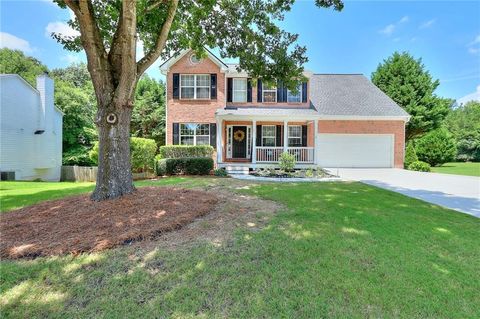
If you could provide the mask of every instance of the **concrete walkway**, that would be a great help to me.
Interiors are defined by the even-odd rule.
[[[334,168],[329,170],[331,174],[337,175],[343,179],[357,181],[394,191],[412,197],[436,204],[468,214],[480,218],[480,178],[476,177],[446,174],[417,172],[400,169],[348,169],[344,168],[338,169]]]

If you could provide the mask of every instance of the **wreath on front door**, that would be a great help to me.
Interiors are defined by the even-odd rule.
[[[242,142],[244,140],[245,136],[245,132],[241,130],[236,130],[238,131],[235,131],[234,135],[234,139],[238,142]]]

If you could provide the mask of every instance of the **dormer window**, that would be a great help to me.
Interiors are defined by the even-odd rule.
[[[265,103],[276,103],[277,101],[277,90],[276,86],[269,84],[262,83],[263,87],[262,88],[262,101]]]
[[[180,99],[210,99],[210,74],[197,74],[193,75],[181,74],[180,77]]]

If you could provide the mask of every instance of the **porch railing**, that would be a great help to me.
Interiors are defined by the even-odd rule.
[[[280,156],[284,151],[284,147],[256,147],[256,159],[257,163],[275,163],[279,161]],[[294,155],[297,163],[314,163],[314,147],[288,147],[287,152]]]

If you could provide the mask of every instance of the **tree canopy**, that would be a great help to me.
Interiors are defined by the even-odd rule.
[[[445,121],[445,125],[455,138],[457,145],[457,159],[464,161],[480,161],[480,101],[471,101],[452,109]]]
[[[421,59],[416,59],[408,53],[402,53],[396,52],[391,56],[382,62],[372,74],[372,82],[376,85],[399,105],[412,116],[406,127],[406,139],[409,140],[439,127],[449,111],[449,107],[452,103],[452,100],[438,97],[435,92],[439,84],[439,80],[434,80],[423,64]]]
[[[28,83],[34,87],[36,87],[36,77],[48,71],[48,68],[44,65],[38,60],[33,57],[27,56],[20,50],[13,50],[6,48],[2,48],[0,51],[0,73],[5,74],[17,74],[24,78]]]

